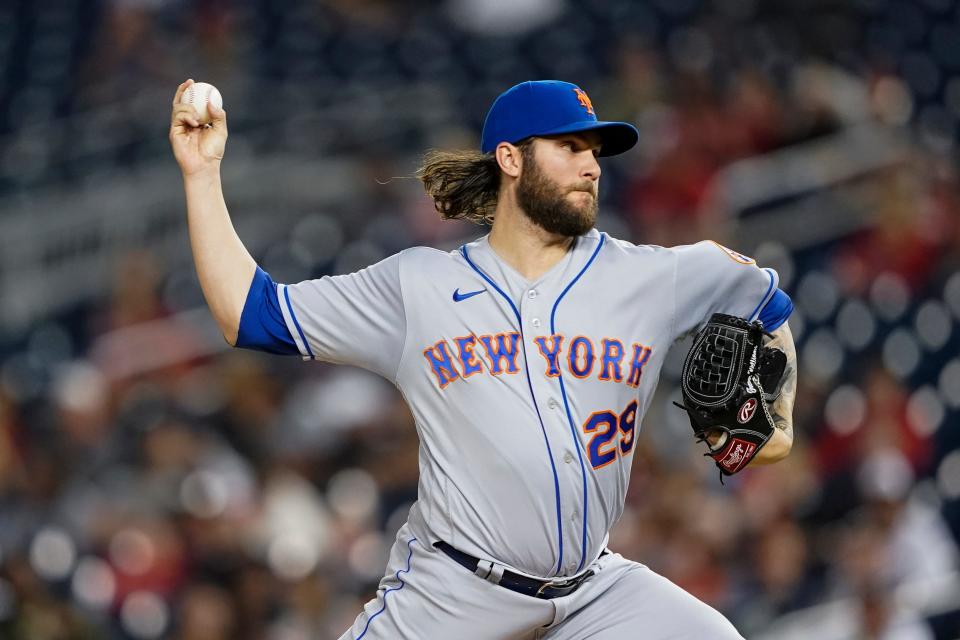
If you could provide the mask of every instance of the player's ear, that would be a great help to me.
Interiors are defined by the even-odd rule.
[[[522,153],[520,148],[508,142],[501,142],[497,147],[494,153],[501,170],[507,175],[515,178],[519,176],[522,166]]]

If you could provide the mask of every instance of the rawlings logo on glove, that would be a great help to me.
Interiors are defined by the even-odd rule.
[[[761,322],[751,322],[724,314],[714,314],[706,325],[697,335],[684,363],[681,386],[684,404],[679,406],[687,411],[697,440],[708,443],[709,451],[705,454],[713,458],[722,475],[733,475],[745,467],[770,439],[776,428],[767,404],[776,398],[786,365],[786,356],[781,350],[761,346],[764,333]],[[707,439],[712,436],[718,436],[713,444]]]

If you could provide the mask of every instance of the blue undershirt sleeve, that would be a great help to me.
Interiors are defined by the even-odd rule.
[[[268,274],[258,266],[249,290],[242,312],[236,345],[237,347],[284,355],[299,355],[300,353],[284,320],[277,291],[277,287]]]
[[[771,332],[780,327],[783,323],[787,321],[793,310],[794,306],[790,297],[782,290],[778,288],[773,295],[760,312],[759,318],[763,323],[764,329]]]

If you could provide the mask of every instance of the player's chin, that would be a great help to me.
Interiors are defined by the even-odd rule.
[[[598,206],[595,198],[592,194],[580,191],[573,194],[575,197],[573,206],[580,218],[592,225],[596,220],[598,212]]]

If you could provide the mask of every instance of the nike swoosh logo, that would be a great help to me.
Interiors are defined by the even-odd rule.
[[[486,292],[486,289],[482,289],[477,291],[469,292],[461,294],[458,287],[453,293],[453,302],[459,302],[469,298]]]

